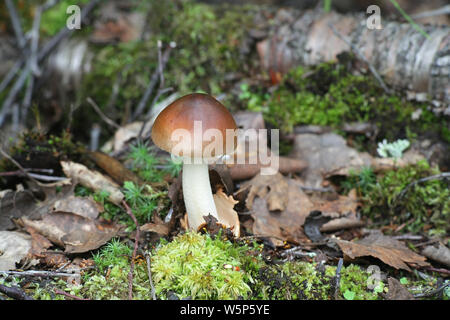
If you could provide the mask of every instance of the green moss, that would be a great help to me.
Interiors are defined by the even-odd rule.
[[[373,282],[370,278],[371,274],[364,270],[360,267],[352,264],[343,268],[341,272],[340,291],[344,299],[351,300],[375,300],[379,299],[378,293],[383,292],[384,288],[384,283],[380,281],[373,290],[368,287],[369,284],[373,284]]]
[[[430,230],[431,235],[435,235],[444,234],[450,230],[448,223],[450,216],[450,191],[448,187],[448,181],[436,179],[418,183],[408,189],[402,197],[400,194],[409,184],[426,177],[439,174],[438,168],[431,168],[427,162],[424,160],[412,165],[386,172],[383,176],[378,178],[377,182],[366,188],[363,194],[363,212],[377,221],[388,221],[389,224],[400,224],[408,222],[404,229],[405,231],[414,232]]]
[[[90,1],[86,0],[80,0],[76,1],[70,0],[63,0],[56,5],[50,9],[44,12],[42,16],[41,21],[40,31],[43,36],[53,36],[65,26],[68,18],[75,13],[71,12],[69,15],[67,12],[67,8],[72,5],[77,5],[81,8]]]
[[[300,261],[293,261],[284,263],[280,265],[274,265],[262,268],[257,279],[258,295],[254,298],[263,299],[288,300],[304,299],[311,300],[328,300],[334,298],[334,284],[336,272],[336,266],[325,266],[319,267],[317,263]],[[369,300],[379,299],[378,292],[384,288],[384,284],[380,282],[376,290],[372,290],[368,288],[370,274],[358,266],[352,264],[342,268],[341,273],[339,296],[338,298],[342,299]]]
[[[286,132],[291,132],[294,126],[308,124],[326,126],[330,126],[337,129],[345,122],[371,122],[377,125],[380,139],[394,140],[402,137],[413,138],[418,134],[429,133],[434,133],[450,143],[448,126],[443,118],[438,118],[429,110],[427,104],[408,101],[396,94],[387,95],[371,76],[353,74],[342,64],[329,62],[310,67],[296,67],[286,74],[277,89],[269,96],[258,89],[249,90],[248,86],[243,86],[240,98],[249,109],[263,111],[265,118],[275,126]],[[420,109],[422,113],[419,119],[413,121],[412,114]]]
[[[240,297],[247,298],[251,293],[250,285],[253,281],[252,275],[258,268],[259,256],[248,255],[249,248],[245,245],[241,246],[218,238],[213,239],[208,235],[201,235],[197,233],[189,232],[178,236],[169,243],[158,247],[152,257],[152,272],[157,296],[164,299],[168,291],[172,291],[181,298],[191,297],[193,299],[236,299]]]
[[[281,265],[276,265],[260,269],[258,280],[258,289],[259,295],[255,298],[262,299],[286,300],[309,299],[319,300],[324,299],[329,299],[330,293],[330,282],[331,278],[317,270],[317,264],[305,262],[297,262],[287,262]]]

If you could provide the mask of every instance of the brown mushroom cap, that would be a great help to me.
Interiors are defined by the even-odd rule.
[[[153,142],[159,147],[164,150],[171,153],[173,149],[180,141],[173,140],[173,132],[177,129],[185,129],[190,135],[189,139],[185,140],[192,142],[184,150],[188,151],[181,155],[185,157],[192,157],[195,155],[202,154],[206,147],[210,148],[216,146],[216,150],[223,150],[223,154],[230,154],[236,149],[237,139],[235,135],[233,135],[227,146],[226,139],[230,140],[230,132],[235,133],[236,128],[236,123],[230,112],[218,101],[210,95],[198,93],[192,93],[178,99],[165,108],[157,117],[153,125],[151,134]],[[201,150],[194,149],[194,139],[200,139],[194,136],[194,121],[201,121]],[[204,134],[209,129],[217,129],[223,137],[222,141],[209,138],[205,139]],[[220,156],[221,154],[215,154],[213,152],[212,156]],[[223,145],[219,145],[220,141]]]

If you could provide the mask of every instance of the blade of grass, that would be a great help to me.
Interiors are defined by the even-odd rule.
[[[407,21],[418,31],[428,39],[430,39],[430,37],[426,32],[426,31],[421,28],[400,6],[396,0],[390,0],[390,1],[394,6]]]

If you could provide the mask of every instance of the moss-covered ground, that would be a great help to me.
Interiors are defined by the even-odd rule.
[[[75,161],[82,156],[82,147],[72,141],[87,139],[86,133],[91,124],[101,120],[85,102],[87,97],[93,97],[101,108],[107,107],[115,83],[120,74],[121,84],[114,107],[103,111],[120,124],[129,105],[136,105],[157,66],[157,40],[177,42],[165,71],[165,85],[182,94],[200,90],[215,95],[223,94],[231,109],[261,111],[268,124],[288,134],[298,125],[315,125],[328,126],[340,133],[342,124],[357,121],[374,123],[379,130],[377,140],[415,139],[424,135],[450,144],[450,132],[447,119],[434,115],[427,103],[406,100],[403,93],[385,94],[370,74],[353,72],[349,67],[348,56],[335,63],[324,63],[317,66],[293,68],[276,86],[270,86],[267,81],[249,81],[258,61],[255,52],[242,50],[247,31],[255,22],[253,18],[259,7],[250,5],[235,7],[207,5],[190,1],[147,1],[134,9],[149,13],[150,35],[142,41],[95,46],[93,69],[84,79],[78,92],[72,93],[79,107],[74,114],[72,135],[56,133],[52,135],[28,134],[11,152],[19,161],[33,167],[38,155],[55,164],[64,157]],[[383,299],[388,284],[385,279],[370,289],[370,273],[365,265],[345,264],[340,273],[340,288],[335,288],[336,266],[331,263],[325,265],[309,260],[265,261],[263,244],[229,240],[191,233],[182,233],[176,237],[153,244],[150,248],[152,277],[158,299],[167,299],[173,294],[179,298],[206,299],[368,299]],[[370,168],[353,174],[341,183],[343,193],[355,187],[362,202],[362,213],[377,226],[410,222],[403,232],[422,233],[436,237],[448,235],[450,210],[448,181],[432,180],[415,185],[399,198],[407,185],[422,178],[440,173],[441,169],[423,162],[404,168],[391,170],[377,176]],[[114,239],[91,255],[96,268],[83,271],[80,285],[70,285],[64,280],[30,281],[12,277],[0,277],[0,284],[26,284],[26,292],[37,299],[63,299],[67,297],[53,293],[55,288],[86,299],[128,299],[128,276],[132,246],[125,240]],[[162,218],[168,212],[168,194],[145,189],[128,182],[124,187],[127,199],[140,224],[148,222],[156,208]],[[165,174],[176,176],[180,167],[168,163],[165,170],[155,170],[157,160],[141,146],[133,146],[129,154],[133,171],[146,182],[160,181]],[[151,299],[151,290],[145,258],[141,256],[136,262],[133,280],[133,298],[138,299]],[[133,222],[122,209],[107,202],[107,195],[77,187],[76,194],[82,196],[90,194],[105,207],[104,218],[119,220],[133,230]],[[434,276],[424,279],[418,275],[393,272],[412,293],[422,293],[436,285]],[[56,33],[61,22],[58,6],[48,12],[42,28],[47,37]],[[354,138],[360,150],[375,152],[376,142],[363,135]],[[0,165],[4,171],[14,169],[5,162]],[[283,148],[290,149],[289,142],[282,141]],[[24,5],[22,13],[27,17],[28,7]]]

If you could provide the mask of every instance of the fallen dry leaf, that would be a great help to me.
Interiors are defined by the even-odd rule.
[[[325,223],[320,227],[320,231],[325,232],[329,232],[337,230],[364,226],[364,222],[360,220],[359,216],[357,214],[357,209],[359,205],[357,194],[355,189],[352,189],[347,196],[340,195],[334,200],[319,201],[321,202],[317,209],[325,216],[329,217],[332,219]]]
[[[66,161],[61,161],[61,165],[65,174],[69,177],[73,179],[74,183],[78,182],[82,185],[95,191],[107,191],[109,194],[108,200],[117,205],[120,206],[121,202],[124,198],[124,194],[120,191],[120,187],[108,177],[103,175],[99,172],[88,169],[86,166],[74,162]]]
[[[27,256],[31,248],[31,238],[29,235],[17,232],[11,231],[0,231],[0,270],[6,271],[16,269],[16,263],[18,263]]]
[[[70,253],[76,253],[85,252],[96,249],[107,242],[112,238],[117,235],[120,229],[117,225],[103,221],[89,219],[73,213],[56,211],[46,215],[40,220],[30,220],[26,218],[20,219],[24,225],[32,228],[55,244],[65,248],[65,252]]]
[[[15,228],[15,224],[13,223],[13,219],[19,218],[23,216],[27,216],[31,218],[31,219],[40,217],[40,214],[35,210],[37,201],[32,192],[28,191],[7,191],[0,199],[0,230],[10,230]]]
[[[368,256],[376,258],[388,265],[396,269],[403,269],[408,271],[412,270],[408,267],[412,265],[423,266],[427,266],[430,264],[425,261],[427,258],[415,253],[409,249],[401,242],[390,237],[384,235],[379,232],[372,232],[370,235],[356,242],[352,242],[343,240],[335,240],[335,241],[343,252],[345,256],[351,259],[354,259],[359,257]]]
[[[387,300],[415,300],[414,296],[396,279],[389,276],[388,281],[388,289]]]
[[[228,228],[231,229],[235,237],[239,237],[240,233],[240,227],[239,218],[237,212],[233,208],[238,202],[231,195],[227,196],[220,188],[213,196],[217,211],[218,215],[218,222],[224,225]]]
[[[43,201],[39,201],[30,190],[23,191],[10,191],[4,194],[4,195],[0,200],[0,230],[10,230],[16,227],[13,220],[23,217],[26,217],[30,219],[39,219],[50,211],[56,201],[63,199],[73,194],[74,185],[67,185],[60,188],[52,187],[40,187],[40,190],[44,192],[38,196]]]
[[[284,177],[279,173],[274,176],[257,176],[248,183],[244,188],[250,187],[252,194],[247,200],[246,204],[249,209],[254,220],[253,227],[253,233],[257,236],[266,237],[270,239],[275,246],[281,246],[286,241],[297,243],[306,239],[302,229],[305,219],[314,208],[314,204],[302,190],[299,182]],[[275,211],[269,208],[278,208]]]
[[[258,175],[242,185],[241,190],[245,188],[249,188],[249,190],[246,201],[246,207],[251,211],[255,197],[264,198],[269,206],[267,210],[273,211],[277,210],[282,211],[286,208],[289,200],[288,197],[288,192],[289,186],[287,180],[280,172],[275,175]]]
[[[260,148],[267,145],[267,136],[259,133],[254,135],[250,134],[244,134],[246,130],[253,129],[258,130],[265,129],[264,121],[261,112],[239,112],[234,116],[237,126],[243,134],[238,134],[238,142],[236,151],[233,156],[232,161],[228,161],[227,165],[233,180],[243,180],[251,178],[260,173],[263,168],[273,167],[277,163],[278,171],[282,173],[292,173],[302,171],[306,166],[305,162],[301,160],[293,158],[289,158],[272,154],[271,150],[267,147],[267,151]],[[271,159],[274,163],[265,164],[261,162],[261,152],[264,156]],[[239,163],[238,159],[245,159],[245,163]],[[249,146],[254,146],[251,150]]]
[[[53,211],[66,212],[72,213],[90,219],[96,219],[100,213],[104,210],[99,204],[89,197],[79,197],[71,195],[63,199],[55,201],[55,202],[52,208]]]

